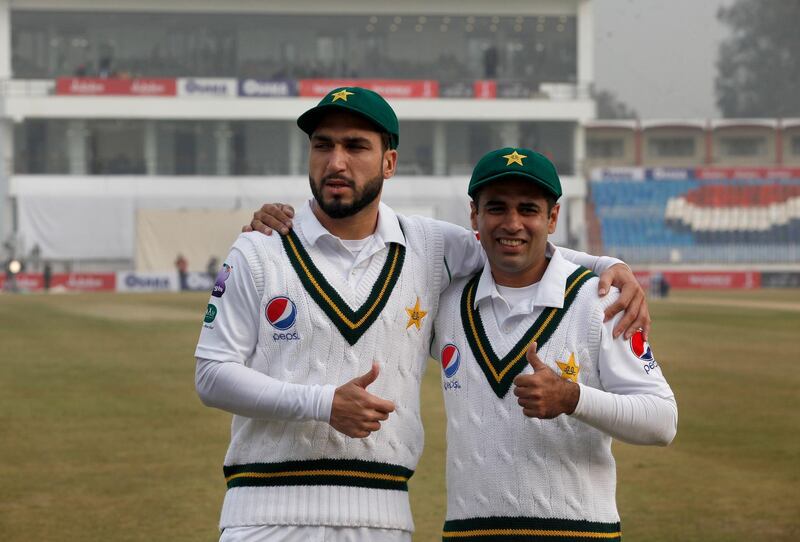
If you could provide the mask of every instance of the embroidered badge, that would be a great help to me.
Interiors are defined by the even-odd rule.
[[[578,375],[580,370],[580,366],[575,362],[575,358],[574,353],[571,353],[567,362],[557,361],[555,362],[561,371],[561,378],[567,380],[577,383],[578,379]]]
[[[423,318],[427,315],[427,311],[422,310],[420,307],[420,300],[418,296],[414,307],[409,307],[405,308],[405,309],[409,316],[409,319],[407,325],[407,329],[414,325],[415,325],[418,330],[421,329],[421,323]]]
[[[218,311],[214,304],[208,304],[206,313],[204,317],[204,322],[208,324],[212,323],[216,317]]]
[[[347,102],[347,97],[355,94],[345,89],[339,90],[341,91],[331,93],[332,102],[336,102],[337,100],[341,100]]]
[[[226,263],[224,263],[216,278],[214,286],[212,292],[212,296],[217,297],[222,297],[225,292],[226,288],[225,282],[229,278],[232,267]]]

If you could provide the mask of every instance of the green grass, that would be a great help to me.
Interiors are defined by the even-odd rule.
[[[229,431],[229,415],[200,405],[193,388],[193,352],[208,295],[88,295],[0,296],[0,538],[5,541],[216,540],[217,517],[224,491],[221,468]],[[654,329],[650,342],[675,391],[680,410],[678,438],[668,449],[614,444],[618,465],[618,499],[626,541],[710,541],[753,540],[791,541],[800,539],[800,350],[798,346],[800,289],[757,292],[679,292],[670,300],[653,302]],[[415,541],[437,540],[444,517],[444,418],[437,365],[431,364],[423,384],[423,412],[426,429],[426,451],[410,486],[417,531]],[[679,303],[688,297],[746,303],[746,307]],[[767,309],[751,306],[760,299],[773,304]]]

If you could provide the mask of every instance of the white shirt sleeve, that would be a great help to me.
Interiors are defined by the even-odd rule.
[[[621,260],[607,256],[595,256],[579,251],[562,247],[557,247],[565,259],[571,262],[589,269],[598,275],[604,272],[614,265],[619,264],[627,265]]]
[[[203,404],[246,417],[287,421],[298,421],[315,420],[329,423],[332,403],[336,387],[332,385],[303,385],[284,382],[240,364],[197,358],[195,382],[197,392]]]
[[[485,254],[479,241],[473,231],[451,223],[442,221],[437,221],[441,228],[444,244],[446,278],[441,281],[442,291],[455,279],[472,275],[483,269],[485,261]]]
[[[260,300],[248,259],[241,250],[256,251],[248,242],[240,237],[226,258],[225,263],[230,269],[225,276],[222,271],[218,276],[208,306],[195,353],[195,357],[224,361],[243,363],[253,354],[258,338]]]
[[[253,355],[258,339],[261,302],[249,261],[258,261],[250,241],[240,237],[226,259],[225,266],[230,268],[228,273],[221,272],[217,279],[208,307],[195,354],[197,360],[195,380],[197,393],[204,404],[247,417],[283,420],[312,420],[329,422],[335,386],[305,385],[282,382],[247,366],[246,362]]]
[[[611,338],[613,327],[620,315],[603,324],[599,358],[599,370],[602,390],[580,384],[580,395],[578,404],[572,416],[622,441],[633,444],[666,445],[672,441],[677,431],[677,407],[674,396],[648,344],[644,342],[637,356],[630,343],[637,338],[626,340],[621,336],[616,339]]]

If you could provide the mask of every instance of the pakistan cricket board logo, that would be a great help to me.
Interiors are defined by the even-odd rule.
[[[217,314],[217,309],[214,305],[210,304],[207,305],[207,310],[205,315],[204,320],[205,323],[209,323],[213,322]]]

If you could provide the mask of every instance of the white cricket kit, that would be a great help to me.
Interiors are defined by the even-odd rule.
[[[515,535],[530,540],[557,536],[559,540],[620,539],[620,525],[615,500],[616,474],[611,448],[612,436],[634,443],[667,445],[674,436],[678,417],[674,396],[640,331],[629,341],[611,335],[616,318],[603,324],[603,311],[619,296],[615,288],[605,299],[597,296],[597,278],[588,270],[566,261],[555,247],[548,245],[549,265],[539,284],[524,293],[535,296],[509,305],[492,278],[488,263],[481,274],[454,282],[443,295],[436,321],[433,355],[442,362],[442,383],[447,416],[447,475],[448,507],[444,533],[448,540],[498,540]],[[515,376],[533,371],[524,355],[532,342],[537,342],[539,358],[557,374],[580,384],[580,400],[574,413],[549,420],[526,418],[512,390]]]
[[[407,479],[414,473],[424,440],[419,413],[419,383],[424,370],[440,293],[453,279],[473,274],[483,265],[483,257],[472,232],[453,225],[420,217],[401,217],[381,203],[377,227],[370,242],[347,245],[323,228],[307,204],[296,213],[293,232],[284,237],[250,233],[239,236],[214,286],[197,349],[197,391],[204,403],[233,412],[232,433],[224,469],[228,486],[220,522],[221,528],[266,525],[319,525],[414,530],[407,495]],[[394,402],[396,409],[379,430],[366,439],[347,438],[328,425],[335,387],[369,371],[373,359],[381,365],[380,375],[367,391]],[[618,260],[598,259],[578,252],[570,256],[599,268],[611,266]]]

